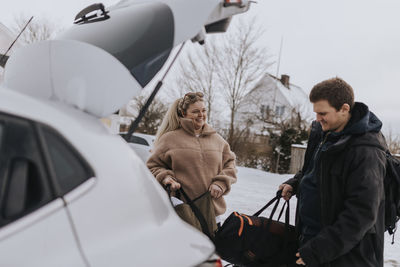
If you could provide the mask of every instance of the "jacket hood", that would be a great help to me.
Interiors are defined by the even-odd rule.
[[[356,102],[352,112],[351,113],[351,118],[345,128],[343,132],[344,134],[355,135],[363,134],[369,132],[379,132],[382,127],[382,123],[373,112],[369,111],[368,106],[360,102]]]
[[[181,118],[180,119],[180,124],[183,129],[187,132],[192,135],[195,135],[195,131],[193,122],[191,119]],[[216,133],[216,132],[211,126],[206,123],[205,123],[203,127],[202,131],[200,135],[204,136],[206,135],[210,135]]]
[[[374,144],[385,148],[383,136],[379,133],[382,127],[382,123],[376,116],[373,112],[369,111],[368,106],[360,102],[356,102],[351,113],[351,118],[345,127],[343,131],[339,132],[323,132],[322,134],[322,129],[320,125],[314,125],[315,129],[316,130],[321,132],[321,138],[329,134],[326,142],[322,149],[324,151],[328,151],[333,152],[344,149],[347,145],[347,144],[353,136],[359,136],[352,141],[353,144]]]

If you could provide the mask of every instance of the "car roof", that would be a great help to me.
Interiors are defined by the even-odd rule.
[[[142,133],[141,133],[136,132],[132,133],[132,135],[141,137],[147,139],[145,140],[150,140],[154,141],[155,139],[155,135],[151,135]],[[121,132],[119,132],[119,135],[123,136],[129,133],[125,131]]]

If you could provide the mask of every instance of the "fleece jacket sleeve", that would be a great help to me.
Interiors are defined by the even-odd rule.
[[[345,197],[342,213],[340,212],[335,222],[328,226],[324,227],[318,235],[308,241],[304,246],[299,249],[300,254],[307,266],[319,266],[319,264],[330,262],[339,257],[347,253],[361,241],[369,229],[373,227],[376,222],[380,204],[383,198],[383,179],[385,171],[384,162],[384,157],[378,149],[368,147],[364,147],[354,151],[350,170],[347,177],[347,181],[344,189]]]
[[[171,165],[168,159],[163,151],[164,149],[163,143],[161,140],[160,143],[155,147],[154,151],[150,157],[147,161],[146,165],[157,180],[160,183],[168,176],[175,178],[175,174],[170,167]]]
[[[236,158],[235,154],[231,151],[228,143],[225,143],[222,158],[222,162],[223,166],[222,170],[212,179],[212,184],[215,184],[222,188],[224,196],[227,192],[228,194],[231,188],[231,184],[235,183],[237,180],[236,172],[237,173],[235,162]]]

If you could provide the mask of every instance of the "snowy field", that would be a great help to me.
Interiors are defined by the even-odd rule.
[[[283,182],[293,176],[291,175],[282,175],[274,174],[254,169],[238,167],[238,182],[232,186],[232,190],[225,198],[228,206],[227,211],[224,215],[225,218],[233,211],[238,211],[247,214],[253,214],[263,206],[271,199],[274,197],[278,187]],[[400,267],[400,233],[396,236],[394,245],[391,245],[391,236],[385,233],[385,267]],[[291,222],[293,225],[294,222],[296,198],[292,198],[290,202],[291,206]],[[270,214],[267,210],[264,214]]]

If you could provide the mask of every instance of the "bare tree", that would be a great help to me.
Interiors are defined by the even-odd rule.
[[[388,147],[389,151],[393,154],[400,154],[400,136],[398,135],[395,136],[392,131],[391,128],[386,136],[386,140]]]
[[[177,78],[177,82],[181,91],[181,93],[190,91],[195,92],[200,92],[204,93],[207,110],[207,121],[211,122],[212,115],[215,96],[216,78],[216,61],[215,54],[216,52],[214,42],[206,42],[206,45],[194,47],[194,53],[188,53],[186,58],[180,61],[180,74]]]
[[[181,87],[188,91],[202,91],[205,95],[207,104],[209,121],[213,117],[214,103],[217,95],[221,95],[223,100],[228,106],[230,114],[230,118],[229,129],[226,136],[232,149],[235,150],[235,139],[240,138],[244,133],[243,129],[235,124],[235,116],[239,108],[243,103],[248,92],[253,89],[271,64],[266,49],[258,46],[257,42],[263,33],[262,28],[258,26],[254,18],[252,21],[248,22],[241,20],[231,26],[229,31],[223,35],[209,36],[204,47],[198,47],[189,51],[188,57],[181,61],[180,70],[181,75],[177,77],[178,88]]]
[[[168,106],[162,102],[159,98],[155,98],[149,107],[136,130],[138,132],[153,135],[155,135],[162,121],[162,120],[168,109]],[[147,99],[147,96],[142,95],[135,97],[131,103],[130,108],[126,107],[119,110],[119,116],[131,117],[133,122],[134,119],[146,103]]]
[[[254,88],[259,80],[265,73],[268,67],[272,65],[269,59],[266,49],[257,45],[258,39],[262,36],[263,32],[253,19],[251,22],[240,21],[234,26],[232,31],[224,35],[222,45],[216,54],[216,58],[218,62],[218,67],[217,74],[219,78],[221,89],[225,102],[228,104],[230,112],[230,121],[228,141],[234,150],[235,124],[235,116],[238,110],[243,103],[247,94]]]
[[[50,39],[55,33],[59,31],[59,27],[45,18],[38,18],[34,17],[32,21],[29,24],[20,38],[20,42],[23,44],[28,44],[33,43],[39,41]],[[14,18],[14,25],[11,29],[17,34],[20,32],[29,20],[30,17],[22,14]]]
[[[294,108],[290,111],[290,115],[283,119],[272,112],[269,117],[264,117],[256,115],[258,120],[264,121],[264,128],[269,134],[269,144],[272,150],[271,161],[271,171],[277,173],[286,173],[289,171],[291,155],[291,144],[300,144],[303,142],[307,141],[310,123],[308,119],[303,117],[302,113],[298,109]]]

